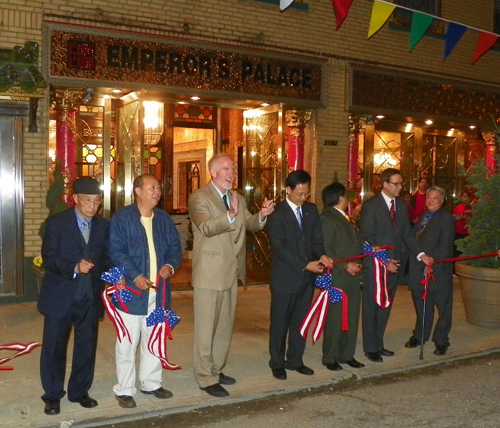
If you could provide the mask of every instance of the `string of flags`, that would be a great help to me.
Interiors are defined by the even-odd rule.
[[[410,34],[409,49],[410,52],[418,44],[435,19],[448,23],[445,38],[445,43],[443,53],[443,62],[447,59],[453,50],[457,45],[467,30],[472,30],[479,33],[475,48],[472,56],[471,63],[473,64],[487,52],[492,48],[500,36],[494,33],[452,21],[383,0],[374,0],[371,15],[367,38],[369,39],[374,35],[382,28],[393,13],[396,8],[403,9],[412,12],[412,21]],[[349,12],[351,6],[354,0],[331,0],[336,19],[336,31],[340,29]],[[293,4],[295,0],[280,0],[280,10],[283,12]]]

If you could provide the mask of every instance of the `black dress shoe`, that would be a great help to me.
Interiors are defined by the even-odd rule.
[[[120,407],[125,408],[134,408],[137,406],[135,401],[133,397],[132,396],[122,395],[121,396],[115,395],[116,400],[117,400]]]
[[[219,383],[222,385],[232,385],[236,383],[236,381],[233,377],[227,376],[222,373],[220,373],[219,376]]]
[[[94,399],[88,396],[84,396],[79,399],[78,402],[82,407],[87,408],[93,408],[97,406],[98,406],[98,402]]]
[[[405,348],[415,348],[419,346],[420,344],[420,343],[415,337],[411,337],[405,344]]]
[[[200,387],[200,389],[204,391],[208,394],[212,396],[222,398],[222,397],[226,397],[230,395],[228,391],[218,383],[214,384],[204,388]]]
[[[346,364],[353,368],[362,368],[366,366],[355,359],[353,357],[352,359],[345,362],[345,364]]]
[[[44,413],[48,415],[56,415],[60,413],[60,400],[47,400],[45,403]]]
[[[305,375],[313,375],[314,373],[314,371],[310,368],[302,364],[303,365],[296,367],[291,367],[286,369],[296,371],[299,373]]]
[[[172,397],[173,393],[170,391],[162,387],[159,388],[153,391],[147,391],[141,390],[142,393],[148,395],[153,395],[157,398],[162,399],[167,399]]]
[[[279,380],[286,380],[287,378],[287,374],[285,369],[283,368],[275,368],[277,369],[272,369],[272,371],[273,377]]]
[[[332,362],[334,363],[327,363],[326,366],[327,369],[332,371],[336,371],[343,370],[342,366],[336,361]]]
[[[447,352],[447,347],[442,345],[436,345],[435,352],[434,350],[434,355],[441,356],[445,355]]]
[[[396,354],[392,351],[388,350],[384,348],[381,348],[379,351],[379,353],[380,355],[390,357],[388,356],[393,356]]]
[[[366,352],[365,355],[370,361],[375,362],[383,362],[383,359],[381,355],[377,352]]]

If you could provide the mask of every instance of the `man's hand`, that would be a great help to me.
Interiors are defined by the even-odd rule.
[[[362,269],[362,265],[354,262],[350,262],[345,266],[345,270],[351,275],[354,276],[358,274]]]
[[[134,282],[135,286],[140,289],[143,290],[147,290],[153,286],[155,284],[143,275],[140,275]]]
[[[425,254],[423,254],[420,258],[423,263],[428,266],[434,263],[434,259],[432,257]]]
[[[233,219],[237,216],[239,208],[239,203],[238,192],[234,191],[232,193],[230,207],[228,213],[231,219]]]
[[[306,266],[305,269],[306,270],[312,272],[316,274],[322,274],[325,268],[324,264],[317,260],[309,262]]]
[[[325,267],[328,268],[332,268],[334,264],[334,260],[328,256],[326,255],[322,255],[318,261],[320,263]]]
[[[82,259],[81,259],[79,263],[77,265],[77,272],[81,274],[88,274],[90,271],[94,266],[94,265],[90,260]]]
[[[398,271],[399,265],[399,261],[392,259],[391,258],[388,264],[386,264],[386,266],[387,270],[392,273],[397,273]]]
[[[159,274],[162,279],[165,279],[171,276],[172,274],[172,270],[171,266],[167,265],[165,265],[160,269]]]
[[[259,217],[261,221],[264,221],[267,216],[271,214],[274,210],[274,201],[266,198],[265,197],[261,208],[261,209],[259,213],[260,215]]]

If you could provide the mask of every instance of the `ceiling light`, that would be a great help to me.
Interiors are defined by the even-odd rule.
[[[385,115],[379,114],[381,115],[376,115],[376,118],[379,119],[384,119],[385,117]]]
[[[190,99],[196,101],[196,100],[200,100],[200,97],[196,96],[191,96]]]
[[[262,107],[266,107],[270,105],[269,103],[265,102],[264,102],[259,105]]]
[[[431,125],[433,124],[433,120],[429,119],[428,118],[425,122],[426,125]]]
[[[469,129],[476,129],[476,126],[475,125],[471,125],[470,124]]]
[[[410,132],[412,128],[413,125],[411,123],[407,123],[405,130],[405,132]]]
[[[122,93],[122,90],[118,89],[113,89],[112,92],[113,94],[117,94]]]

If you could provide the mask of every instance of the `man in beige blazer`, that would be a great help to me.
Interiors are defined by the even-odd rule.
[[[212,178],[210,182],[190,196],[188,204],[194,239],[192,280],[194,305],[194,358],[193,365],[196,380],[202,390],[215,397],[226,397],[230,393],[221,385],[233,385],[236,379],[221,373],[226,364],[232,335],[237,297],[238,277],[246,287],[246,230],[256,232],[265,225],[266,217],[274,211],[274,202],[265,199],[260,212],[253,215],[247,209],[244,197],[231,190],[235,175],[233,162],[229,155],[222,153],[216,155],[209,161],[208,166]]]

